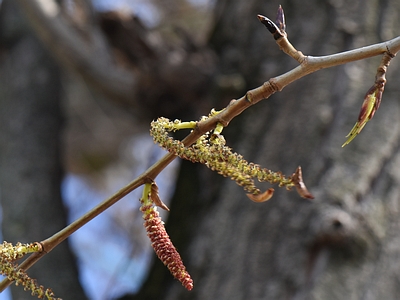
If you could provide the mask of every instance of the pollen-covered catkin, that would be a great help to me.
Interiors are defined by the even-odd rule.
[[[192,290],[193,286],[193,282],[182,261],[181,257],[172,243],[156,208],[152,203],[148,204],[144,204],[142,200],[143,204],[140,209],[143,212],[144,224],[147,234],[151,241],[152,246],[158,257],[167,267],[175,278],[178,279],[187,290]]]

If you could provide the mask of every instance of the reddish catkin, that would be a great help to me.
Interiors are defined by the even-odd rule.
[[[179,280],[186,289],[190,291],[193,287],[193,281],[190,276],[185,267],[179,254],[171,241],[157,210],[152,203],[148,205],[143,204],[140,209],[144,213],[143,217],[145,221],[144,224],[147,234],[151,241],[153,249],[154,249],[158,257],[167,267],[175,278]]]

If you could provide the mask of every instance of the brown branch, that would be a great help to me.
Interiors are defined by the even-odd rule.
[[[45,45],[63,66],[83,77],[85,81],[90,83],[107,95],[125,102],[131,99],[136,83],[132,72],[123,69],[117,66],[114,62],[104,39],[98,28],[94,26],[88,27],[84,34],[72,26],[61,12],[59,5],[53,0],[42,1],[36,0],[24,1],[26,0],[16,0],[21,10],[30,22],[39,37]]]

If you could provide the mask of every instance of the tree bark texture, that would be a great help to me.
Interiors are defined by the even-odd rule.
[[[66,225],[65,214],[61,199],[60,186],[62,173],[60,153],[61,148],[62,116],[60,107],[61,99],[61,88],[60,71],[29,29],[26,23],[19,14],[11,1],[3,1],[1,13],[0,109],[0,190],[3,219],[2,229],[5,240],[12,243],[41,241],[55,233]],[[28,271],[29,275],[43,285],[52,289],[56,295],[68,299],[85,299],[84,293],[80,286],[74,259],[68,248],[68,244],[64,242]],[[21,287],[16,287],[12,289],[13,299],[27,299],[32,296]]]
[[[365,94],[373,84],[380,57],[317,72],[302,79],[246,111],[226,129],[227,143],[249,160],[269,168],[290,175],[298,165],[302,165],[305,182],[315,197],[314,201],[302,200],[297,194],[276,188],[275,196],[265,204],[254,203],[248,200],[243,190],[228,179],[218,181],[220,187],[214,190],[205,176],[201,177],[197,193],[188,191],[183,197],[175,200],[186,201],[198,197],[197,205],[202,206],[186,224],[175,224],[174,213],[169,220],[170,227],[192,228],[184,253],[184,261],[194,280],[194,289],[189,293],[177,282],[164,284],[157,299],[344,299],[398,299],[400,295],[400,170],[400,122],[399,87],[400,64],[394,59],[387,75],[388,80],[380,108],[373,119],[350,145],[340,148],[356,120]],[[256,14],[263,14],[273,19],[278,5],[282,4],[285,11],[289,39],[297,49],[308,55],[330,54],[379,42],[398,35],[400,4],[396,1],[260,1],[233,1],[219,0],[215,8],[216,22],[210,41],[219,58],[218,73],[228,75],[237,74],[245,84],[245,89],[254,88],[270,78],[282,74],[297,65],[295,61],[281,53],[266,29],[257,22]],[[152,276],[145,288],[149,293],[158,277]],[[141,299],[152,299],[143,292]],[[179,184],[177,194],[186,187]],[[180,214],[190,213],[181,209]],[[155,270],[162,267],[159,262]],[[266,189],[269,185],[259,184]]]

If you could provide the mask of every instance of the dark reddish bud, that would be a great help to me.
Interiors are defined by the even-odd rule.
[[[282,32],[285,32],[286,26],[285,22],[285,18],[283,9],[281,5],[280,4],[277,12],[276,19],[275,23]]]
[[[264,16],[260,15],[257,15],[257,16],[260,21],[270,32],[273,36],[275,40],[277,40],[282,37],[285,35],[280,31],[280,30],[278,26],[272,21],[268,18]]]

